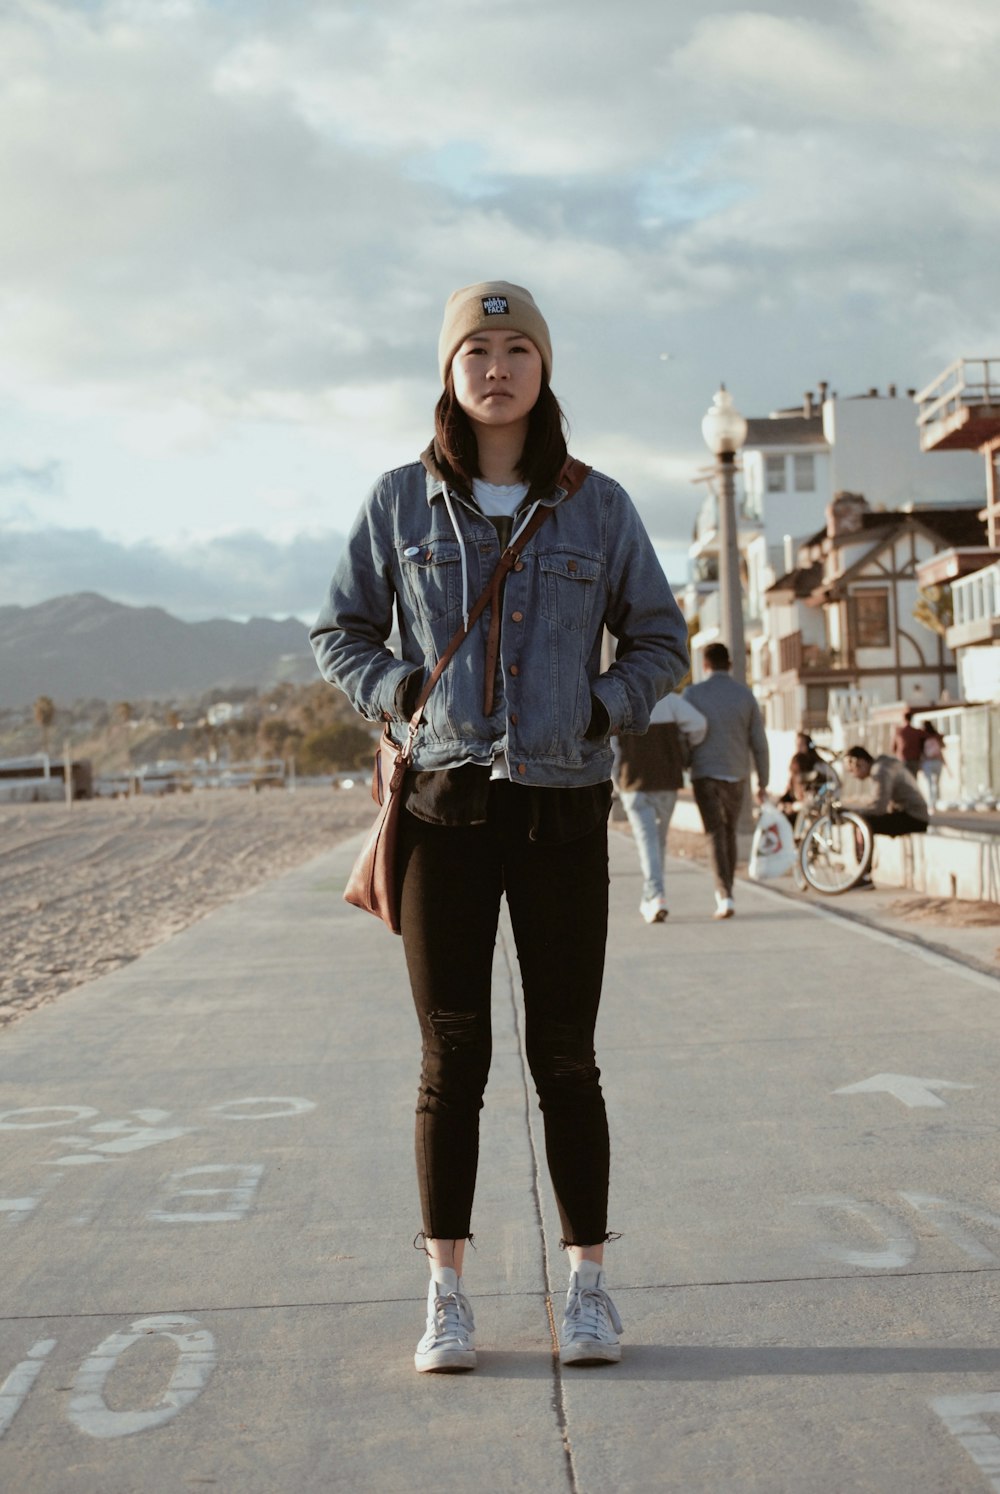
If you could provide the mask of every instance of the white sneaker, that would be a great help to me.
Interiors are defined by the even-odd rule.
[[[471,1305],[464,1294],[462,1281],[453,1269],[438,1268],[438,1279],[432,1278],[428,1289],[426,1330],[417,1347],[414,1358],[417,1372],[454,1372],[473,1369],[477,1366],[474,1342],[475,1323]]]
[[[566,1365],[579,1365],[620,1362],[622,1351],[618,1335],[624,1330],[612,1300],[604,1288],[605,1274],[595,1262],[582,1261],[571,1276],[564,1317],[560,1332],[560,1362]]]
[[[640,914],[647,924],[661,923],[669,916],[663,895],[657,895],[651,898],[641,901],[639,907]]]
[[[725,897],[716,893],[716,910],[714,916],[717,920],[732,918],[735,913],[735,904],[732,897]]]

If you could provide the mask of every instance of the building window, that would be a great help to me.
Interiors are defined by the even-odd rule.
[[[889,608],[889,591],[882,589],[869,589],[855,593],[853,600],[855,623],[855,647],[887,647],[890,643]]]
[[[796,492],[814,492],[816,488],[815,467],[815,457],[810,454],[794,456],[794,488]]]
[[[766,491],[770,493],[785,492],[785,456],[765,456],[765,471]]]

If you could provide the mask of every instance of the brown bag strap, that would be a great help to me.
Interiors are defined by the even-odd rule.
[[[493,712],[493,687],[499,644],[500,616],[500,593],[504,582],[528,542],[546,521],[553,506],[539,504],[531,519],[512,544],[504,550],[489,582],[469,612],[467,625],[463,624],[452,637],[422,690],[408,725],[408,735],[397,762],[409,763],[426,703],[448,664],[468,637],[488,604],[492,606],[487,642],[484,711],[487,716]],[[557,487],[564,490],[563,503],[576,494],[592,469],[577,459],[568,456],[557,482]]]

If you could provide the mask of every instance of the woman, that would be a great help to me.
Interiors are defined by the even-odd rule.
[[[941,774],[946,765],[944,753],[944,738],[934,725],[926,723],[924,727],[923,753],[920,764],[920,770],[925,780],[927,801],[932,810],[936,807],[940,790],[939,786]]]
[[[369,721],[387,721],[400,743],[426,677],[493,574],[502,551],[541,504],[549,514],[506,579],[494,667],[487,669],[490,611],[485,612],[430,696],[416,740],[399,853],[401,933],[424,1049],[416,1118],[416,1152],[425,1248],[430,1262],[427,1327],[414,1356],[418,1371],[470,1369],[475,1365],[473,1316],[461,1278],[477,1171],[479,1113],[489,1070],[491,972],[501,893],[506,894],[524,991],[527,1057],[543,1111],[547,1157],[572,1272],[560,1344],[563,1363],[614,1362],[620,1358],[619,1323],[601,1268],[607,1232],[608,1128],[593,1046],[607,931],[607,843],[612,733],[643,732],[653,706],[687,671],[686,630],[647,535],[629,498],[612,480],[592,472],[571,497],[559,481],[567,456],[561,410],[549,386],[553,356],[548,328],[529,291],[506,282],[486,282],[454,292],[447,304],[438,349],[443,392],[435,411],[435,437],[418,462],[386,474],[376,484],[356,522],[311,637],[321,670]],[[605,624],[618,639],[617,658],[602,673],[601,648]],[[386,649],[395,609],[401,643],[398,659]]]

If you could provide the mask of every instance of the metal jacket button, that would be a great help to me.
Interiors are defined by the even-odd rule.
[[[518,773],[522,776],[526,774],[526,764],[518,764]]]
[[[523,619],[523,615],[520,611],[516,611],[511,614],[513,622],[521,622]]]
[[[509,718],[511,725],[518,725],[518,716],[516,712],[512,712]]]
[[[519,667],[515,664],[510,665],[510,674],[513,676],[517,676],[519,673]]]
[[[524,563],[519,561],[514,565],[514,571],[518,572],[522,571],[524,567]]]
[[[567,570],[571,572],[575,572],[578,568],[576,561],[571,559],[568,562]]]

